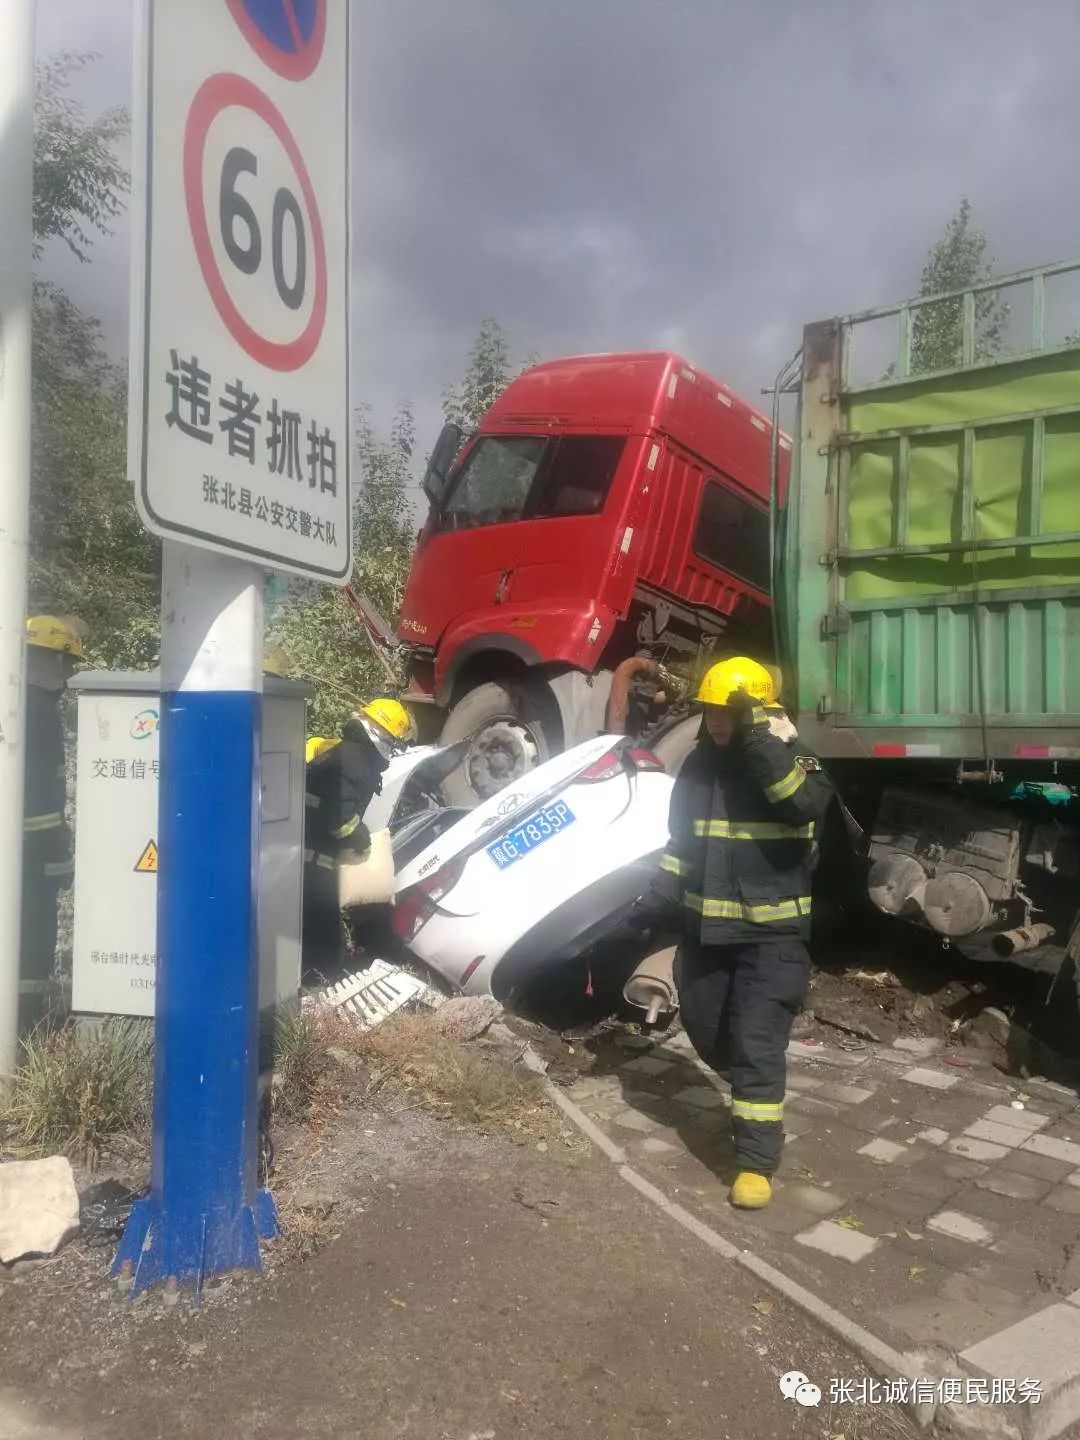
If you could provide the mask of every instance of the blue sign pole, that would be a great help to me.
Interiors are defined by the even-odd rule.
[[[259,1240],[278,1231],[273,1200],[257,1183],[258,957],[257,914],[263,606],[263,574],[255,565],[168,541],[163,546],[158,908],[153,1136],[150,1193],[133,1208],[114,1262],[113,1275],[131,1274],[133,1295],[157,1283],[200,1288],[206,1275],[260,1265]]]

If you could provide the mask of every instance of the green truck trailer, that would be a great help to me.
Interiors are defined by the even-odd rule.
[[[774,591],[778,644],[796,699],[788,702],[801,734],[825,762],[868,840],[868,896],[879,910],[930,930],[975,957],[1011,957],[1044,969],[1061,963],[1080,914],[1080,364],[1080,339],[1061,317],[1080,280],[1078,261],[1007,276],[968,289],[809,325],[792,376],[798,396],[797,443],[788,494],[774,506]]]

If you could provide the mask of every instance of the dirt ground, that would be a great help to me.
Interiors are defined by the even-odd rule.
[[[859,1378],[866,1372],[809,1321],[667,1221],[556,1120],[547,1140],[514,1142],[436,1120],[400,1096],[382,1095],[376,1104],[352,1103],[316,1133],[296,1125],[279,1137],[277,1193],[291,1216],[289,1236],[268,1246],[264,1276],[231,1278],[207,1288],[198,1311],[186,1296],[171,1309],[155,1294],[130,1301],[105,1275],[111,1251],[73,1242],[55,1260],[0,1284],[0,1440],[170,1440],[174,1437],[478,1440],[677,1436],[693,1440],[906,1436],[906,1420],[885,1408],[829,1410],[829,1378]],[[777,1377],[796,1367],[815,1379],[826,1395],[819,1410],[800,1409],[780,1395]],[[322,1245],[303,1262],[306,1240]]]
[[[972,963],[934,940],[918,934],[871,926],[863,935],[842,935],[813,946],[814,964],[809,994],[794,1031],[798,1038],[859,1051],[906,1037],[943,1040],[946,1062],[962,1068],[979,1056],[1009,1075],[1039,1074],[1066,1082],[1080,1078],[1080,1028],[1073,976],[1031,973],[1013,965]],[[563,1084],[618,1064],[627,1032],[637,1030],[641,1014],[620,1003],[618,988],[604,987],[601,977],[593,975],[594,996],[585,996],[586,973],[567,976],[554,1001],[510,1023],[549,1063],[551,1078]],[[667,1022],[662,1022],[650,1034],[659,1040]],[[560,1016],[573,1016],[573,1023],[560,1024]]]

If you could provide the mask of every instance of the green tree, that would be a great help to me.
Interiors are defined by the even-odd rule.
[[[73,77],[98,57],[90,53],[62,52],[37,66],[35,90],[33,229],[36,255],[40,255],[46,240],[60,238],[81,261],[88,260],[94,233],[109,233],[109,224],[122,213],[131,178],[117,157],[117,147],[127,133],[130,118],[125,107],[112,108],[88,123],[84,108],[68,94]]]
[[[971,203],[964,197],[940,239],[929,249],[921,278],[919,295],[926,296],[962,289],[992,278],[993,262],[987,253],[987,234],[973,222]],[[952,367],[962,362],[962,299],[958,297],[919,307],[914,313],[911,340],[911,372],[915,374]],[[1009,310],[1000,293],[990,290],[975,295],[975,359],[987,359],[1000,352]]]
[[[348,597],[340,590],[296,581],[268,629],[268,644],[279,645],[290,658],[295,676],[311,681],[316,692],[309,706],[309,726],[313,733],[337,734],[343,721],[365,700],[379,693],[400,693],[405,679],[396,662],[376,652]],[[354,515],[354,563],[352,589],[369,600],[391,625],[399,612],[410,563],[413,540],[411,493],[414,486],[410,463],[415,443],[415,426],[411,404],[403,401],[395,415],[389,440],[378,437],[367,406],[359,410],[355,440],[357,491]]]
[[[466,372],[459,385],[448,384],[444,389],[442,399],[443,411],[447,420],[459,424],[464,430],[475,430],[485,412],[505,390],[513,377],[507,337],[500,323],[491,317],[483,320],[472,348]]]
[[[94,662],[105,665],[140,667],[152,665],[158,656],[160,545],[139,523],[126,475],[126,393],[124,373],[105,356],[98,322],[84,315],[58,287],[40,281],[35,287],[33,346],[33,467],[31,492],[30,609],[77,613],[89,626],[88,654]]]
[[[147,666],[157,657],[160,546],[139,525],[126,475],[126,396],[124,372],[107,358],[98,322],[82,313],[60,287],[40,280],[34,286],[33,371],[33,468],[31,498],[30,608],[77,613],[89,623],[89,658],[100,664]],[[82,261],[88,261],[94,234],[104,234],[123,208],[130,180],[116,153],[127,126],[127,112],[115,108],[91,121],[68,93],[72,78],[94,57],[65,52],[39,65],[36,78],[33,225],[36,256],[50,239],[60,240]]]

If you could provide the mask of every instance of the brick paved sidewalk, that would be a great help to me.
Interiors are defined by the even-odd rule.
[[[983,1374],[1041,1380],[1045,1392],[1058,1390],[1080,1375],[1080,1098],[1066,1088],[1036,1080],[1011,1086],[987,1064],[952,1068],[935,1041],[909,1040],[853,1051],[796,1041],[790,1046],[785,1158],[772,1206],[756,1214],[734,1211],[726,1201],[733,1163],[727,1089],[694,1055],[684,1034],[657,1046],[644,1040],[613,1073],[578,1081],[568,1094],[626,1153],[635,1167],[699,1218],[770,1261],[902,1352],[926,1344],[942,1348]]]

